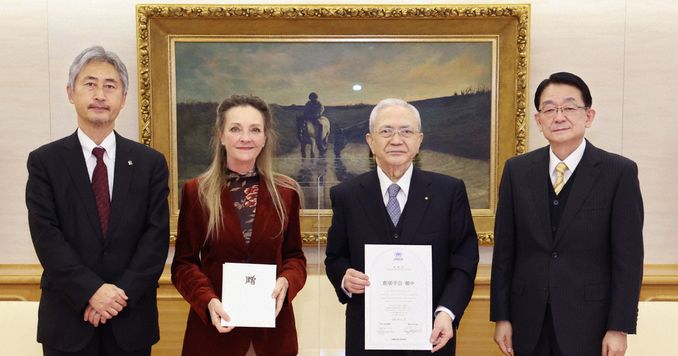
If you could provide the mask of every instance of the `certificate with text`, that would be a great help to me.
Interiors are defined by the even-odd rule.
[[[275,327],[275,312],[276,308],[275,299],[271,297],[276,285],[276,265],[245,263],[224,263],[223,267],[222,302],[224,310],[229,316],[231,320],[227,323],[223,318],[221,324],[225,326],[248,327]]]
[[[369,245],[365,246],[365,273],[369,278],[370,284],[365,291],[365,350],[432,350],[432,345],[429,341],[432,330],[432,254],[430,245]]]

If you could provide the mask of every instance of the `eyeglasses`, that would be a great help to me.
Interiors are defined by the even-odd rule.
[[[384,138],[388,138],[393,137],[396,132],[398,132],[401,137],[404,138],[408,138],[412,137],[415,133],[421,133],[421,131],[415,130],[413,130],[409,128],[403,128],[395,130],[395,129],[388,128],[384,128],[384,129],[374,132],[379,134],[380,136]]]
[[[549,118],[553,118],[557,115],[558,111],[562,111],[563,115],[567,117],[571,117],[580,109],[584,109],[588,110],[588,107],[575,105],[576,104],[567,105],[562,107],[548,106],[543,108],[539,111],[544,117]]]

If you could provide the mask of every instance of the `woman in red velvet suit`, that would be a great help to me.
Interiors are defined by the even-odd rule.
[[[300,192],[298,184],[291,178],[272,172],[272,158],[276,144],[276,135],[272,128],[272,115],[266,103],[256,96],[234,95],[225,99],[218,107],[215,134],[213,140],[215,152],[212,164],[202,175],[185,183],[183,187],[175,254],[172,266],[172,282],[191,306],[183,346],[183,355],[250,355],[265,356],[297,355],[298,349],[296,329],[291,301],[302,288],[306,280],[306,260],[303,254],[299,222]],[[222,284],[222,265],[226,262],[276,264],[278,277],[271,297],[276,299],[276,328],[222,327],[220,318],[228,319],[228,314],[223,310],[239,306],[222,306],[220,299]]]

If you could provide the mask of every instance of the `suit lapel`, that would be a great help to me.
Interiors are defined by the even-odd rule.
[[[553,241],[551,229],[551,222],[549,200],[549,187],[546,181],[549,168],[549,148],[545,147],[542,153],[536,156],[531,167],[529,172],[526,173],[525,178],[528,184],[528,188],[531,192],[532,196],[532,205],[538,217],[538,227],[543,230],[535,236],[544,237],[537,241],[547,247],[550,246]]]
[[[80,199],[85,207],[85,210],[93,227],[101,241],[103,241],[103,235],[99,218],[95,199],[82,151],[82,147],[77,136],[77,131],[64,142],[62,156],[64,163],[67,168]]]
[[[431,182],[421,171],[414,168],[411,181],[407,201],[403,210],[404,211],[402,226],[402,244],[409,244],[413,242],[420,223],[424,216],[429,205],[431,196],[428,193]]]
[[[134,170],[134,158],[131,145],[124,139],[116,133],[116,156],[114,172],[113,193],[111,201],[111,209],[108,234],[105,241],[110,241],[110,239],[115,237],[115,233],[123,214]]]
[[[381,189],[376,169],[364,176],[365,179],[359,183],[363,191],[357,192],[359,202],[363,209],[368,220],[372,226],[372,230],[377,234],[376,239],[381,243],[387,244],[390,242],[389,235],[389,225],[388,218],[381,193]],[[374,240],[368,237],[365,239],[368,241]]]
[[[587,141],[584,154],[576,169],[577,174],[577,178],[573,181],[573,185],[560,221],[554,242],[554,246],[557,245],[567,228],[571,223],[589,194],[593,186],[601,173],[599,150],[592,145]]]

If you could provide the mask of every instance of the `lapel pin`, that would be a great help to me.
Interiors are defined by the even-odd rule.
[[[129,166],[132,166],[133,164],[132,160],[128,160],[128,162],[127,162]]]

